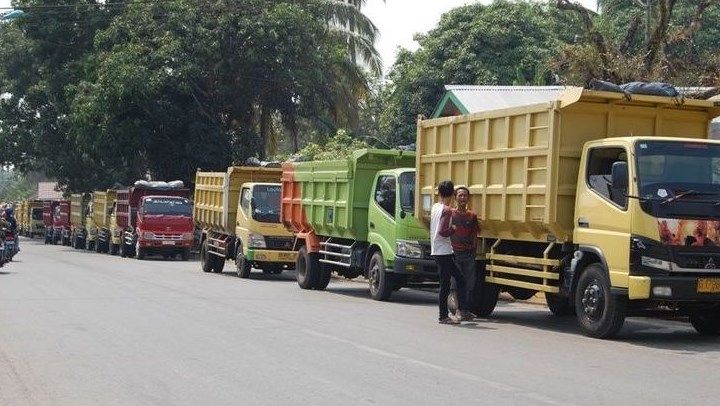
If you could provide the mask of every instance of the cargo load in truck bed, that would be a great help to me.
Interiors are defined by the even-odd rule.
[[[194,202],[194,210],[193,214],[195,222],[199,227],[231,235],[235,235],[235,225],[241,186],[245,183],[256,182],[279,183],[282,171],[280,168],[255,167],[248,167],[232,166],[225,172],[197,172]]]
[[[418,121],[418,167],[416,205],[421,216],[428,216],[432,202],[436,200],[436,186],[439,181],[449,179],[470,189],[472,200],[470,206],[482,219],[482,237],[531,241],[570,241],[573,235],[575,195],[582,147],[588,141],[619,136],[663,136],[706,139],[708,134],[710,122],[720,111],[713,102],[701,100],[679,100],[667,97],[635,95],[629,101],[621,94],[568,87],[563,91],[558,91],[556,99],[546,102],[496,110],[491,110],[460,116]]]
[[[112,208],[118,193],[114,190],[110,189],[106,191],[96,191],[93,195],[93,222],[100,228],[109,228],[111,215],[109,212]]]
[[[375,174],[380,170],[415,166],[415,153],[404,151],[367,149],[357,151],[348,158],[341,160],[301,162],[288,162],[283,164],[282,214],[281,218],[286,227],[295,232],[313,232],[318,235],[366,241],[368,232],[368,207]]]

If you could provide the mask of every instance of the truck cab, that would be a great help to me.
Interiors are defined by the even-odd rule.
[[[150,195],[141,198],[138,206],[134,231],[135,245],[135,254],[139,260],[150,254],[160,254],[167,258],[178,255],[184,260],[188,260],[193,239],[194,224],[192,214],[192,204],[187,197],[174,196]]]
[[[423,284],[429,281],[437,282],[437,272],[434,261],[430,257],[429,232],[415,215],[415,180],[416,172],[414,168],[399,168],[395,169],[379,171],[375,177],[369,204],[369,228],[368,238],[372,251],[379,251],[382,257],[385,271],[392,273],[394,288]],[[367,269],[372,291],[380,288],[383,276],[378,273],[378,265],[374,264]]]
[[[240,191],[235,230],[236,234],[236,260],[239,272],[245,271],[249,272],[251,267],[261,268],[264,273],[279,274],[285,269],[293,267],[297,257],[297,252],[293,250],[294,236],[280,223],[281,197],[281,185],[277,183],[263,183],[255,182],[243,184]]]
[[[692,324],[701,333],[720,334],[720,214],[717,209],[720,198],[720,142],[697,139],[625,137],[589,142],[584,146],[577,185],[574,240],[578,247],[570,274],[595,267],[602,272],[594,280],[584,271],[579,278],[566,278],[575,288],[567,287],[574,296],[576,309],[587,323],[586,328],[594,328],[601,332],[617,329],[626,313],[639,313],[660,308],[668,308],[689,316]]]

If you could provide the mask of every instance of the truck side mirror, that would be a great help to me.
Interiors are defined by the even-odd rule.
[[[628,166],[627,162],[620,161],[613,163],[611,170],[611,177],[612,183],[610,186],[610,196],[611,200],[621,207],[627,207],[628,191]]]
[[[611,174],[612,184],[612,188],[616,190],[623,190],[627,195],[628,183],[628,166],[627,162],[619,161],[612,164]]]

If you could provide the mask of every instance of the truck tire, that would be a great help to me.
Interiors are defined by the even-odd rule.
[[[235,256],[236,270],[238,277],[245,279],[249,278],[251,273],[251,264],[243,254],[243,249],[242,244],[238,244],[236,254]]]
[[[590,337],[601,338],[610,338],[617,334],[623,325],[626,313],[626,298],[611,294],[609,277],[601,264],[595,263],[587,266],[579,277],[575,293],[575,308],[578,321],[584,333]]]
[[[207,273],[212,272],[213,265],[211,255],[208,251],[208,241],[204,240],[201,245],[200,254],[200,262],[202,271]]]
[[[386,301],[390,298],[394,289],[394,275],[386,271],[384,260],[381,252],[380,251],[373,253],[368,266],[368,276],[371,296],[373,300]]]
[[[325,290],[329,284],[332,274],[332,266],[328,264],[319,263],[319,274],[314,286],[313,287],[314,290]]]
[[[122,241],[119,247],[119,253],[122,258],[126,258],[128,256],[128,252],[127,245],[124,241]]]
[[[308,253],[306,247],[304,246],[299,249],[296,263],[297,277],[298,285],[303,289],[313,289],[317,284],[320,272],[320,265],[318,255],[315,253]]]
[[[97,239],[95,243],[95,251],[96,253],[100,253],[102,252],[102,248],[103,242],[98,239]]]
[[[119,244],[114,244],[110,242],[109,245],[109,255],[117,255],[119,250]]]
[[[146,255],[146,250],[140,246],[139,240],[136,244],[135,248],[136,258],[139,260],[144,260]],[[112,246],[115,246],[113,243]]]
[[[496,307],[500,291],[499,285],[482,281],[477,282],[473,296],[473,301],[471,306],[471,310],[477,317],[486,317],[490,316]]]
[[[547,305],[551,312],[556,316],[570,316],[575,314],[574,309],[568,297],[558,295],[558,294],[549,293],[545,293],[545,297]]]
[[[93,251],[95,247],[95,241],[91,241],[88,239],[86,239],[85,242],[85,249],[88,251]]]
[[[225,258],[215,255],[211,253],[208,253],[211,258],[211,260],[213,268],[213,272],[216,273],[222,273],[224,269],[225,263],[226,262]]]
[[[690,322],[699,334],[707,336],[716,336],[720,335],[720,309],[715,308],[713,312],[710,311],[692,314],[690,317]]]

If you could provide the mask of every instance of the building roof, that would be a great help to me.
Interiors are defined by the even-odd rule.
[[[432,118],[465,114],[483,111],[500,109],[532,104],[537,104],[557,100],[570,87],[562,86],[483,86],[461,85],[445,85],[446,93],[437,106],[433,113]]]
[[[42,200],[59,200],[63,198],[63,193],[58,190],[58,186],[57,182],[38,182],[38,188],[37,199]]]

